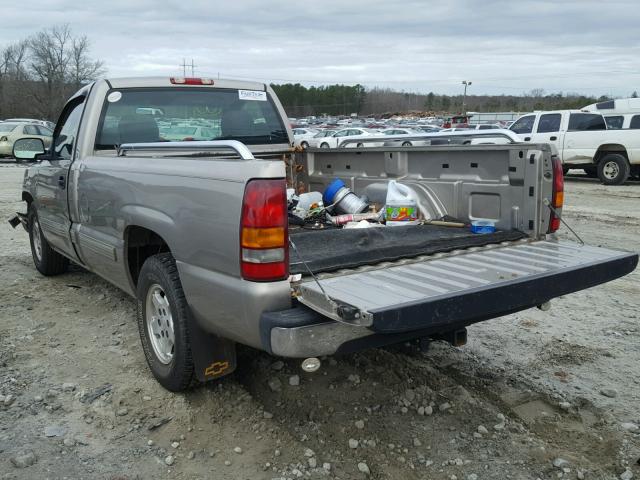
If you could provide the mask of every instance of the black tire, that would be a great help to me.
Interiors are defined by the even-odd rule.
[[[137,315],[138,328],[144,353],[151,372],[161,385],[168,390],[175,392],[184,391],[194,382],[194,366],[190,343],[190,336],[188,327],[190,311],[183,291],[174,258],[170,253],[162,253],[148,258],[143,265],[138,278],[137,295],[138,302]],[[147,297],[152,292],[160,293],[155,288],[159,286],[162,290],[163,298],[167,300],[171,326],[168,322],[164,325],[160,325],[165,318],[151,317],[158,320],[159,329],[163,332],[167,332],[172,327],[174,338],[172,351],[170,360],[161,358],[154,348],[161,340],[160,336],[156,335],[156,343],[152,341],[147,320],[148,303],[153,301]],[[166,338],[161,334],[162,339]]]
[[[628,179],[630,171],[630,166],[627,160],[623,155],[612,153],[604,156],[599,162],[597,168],[598,177],[603,185],[621,185]]]
[[[308,143],[303,141],[303,143],[302,141],[300,145],[301,147],[301,148],[305,149],[309,148],[309,144]]]
[[[362,143],[357,143],[356,147],[359,148],[365,147],[364,146],[364,144]]]
[[[406,141],[402,143],[402,147],[408,147],[412,146],[412,143],[408,141]]]
[[[321,143],[320,147],[323,148],[330,148],[329,144],[327,143]]]
[[[32,255],[35,267],[42,275],[49,276],[60,275],[68,270],[69,260],[64,256],[51,248],[43,234],[40,226],[36,209],[34,206],[30,206],[28,216],[29,236]]]

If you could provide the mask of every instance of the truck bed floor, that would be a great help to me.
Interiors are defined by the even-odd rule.
[[[427,255],[454,250],[518,240],[528,236],[524,233],[516,230],[495,232],[490,234],[473,234],[466,228],[456,228],[427,225],[376,228],[364,229],[336,229],[316,230],[294,229],[290,230],[290,236],[296,247],[299,255],[292,249],[290,253],[290,273],[295,274],[307,274],[302,258],[314,273],[327,272],[345,268],[350,268],[423,255]]]

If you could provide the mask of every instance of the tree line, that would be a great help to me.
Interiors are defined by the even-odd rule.
[[[361,84],[351,87],[343,85],[335,85],[319,87],[308,87],[298,84],[272,84],[288,115],[294,117],[313,115],[347,115],[354,113],[361,115],[387,115],[411,112],[422,112],[426,114],[445,114],[462,113],[464,100],[464,111],[493,112],[507,111],[526,112],[537,110],[550,110],[577,109],[592,103],[610,100],[609,96],[588,96],[572,93],[548,93],[541,89],[536,89],[517,95],[468,95],[463,100],[463,95],[447,95],[430,92],[425,94],[397,91],[386,88],[365,89]],[[630,96],[637,96],[636,91]]]
[[[25,117],[56,121],[59,114],[67,99],[83,85],[103,75],[105,71],[103,62],[90,57],[90,43],[87,36],[75,36],[68,25],[59,25],[40,31],[29,37],[0,48],[0,118]]]

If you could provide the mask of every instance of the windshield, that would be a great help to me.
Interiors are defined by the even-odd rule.
[[[267,95],[242,95],[242,91],[232,89],[192,88],[150,88],[146,89],[125,89],[109,92],[96,139],[96,149],[111,149],[115,146],[126,143],[161,142],[204,140],[238,140],[248,145],[289,143],[287,132],[274,105]]]
[[[13,130],[17,125],[16,124],[4,123],[0,123],[0,132],[9,132]]]

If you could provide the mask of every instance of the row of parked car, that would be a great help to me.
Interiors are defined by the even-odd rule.
[[[46,147],[50,145],[55,125],[52,122],[41,120],[22,118],[11,118],[0,122],[0,157],[11,157],[13,154],[13,147],[16,140],[23,138],[38,138],[42,140]]]
[[[444,133],[457,131],[480,130],[498,129],[503,128],[499,125],[495,124],[481,124],[462,127],[444,128],[432,125],[391,126],[387,128],[378,129],[361,127],[335,128],[321,128],[299,127],[293,128],[293,132],[296,144],[304,148],[336,148],[344,140],[349,137],[386,136],[409,135],[417,135],[427,133]],[[413,140],[406,140],[401,142],[401,146],[422,146],[421,142]],[[366,146],[376,147],[385,145],[387,142],[382,141],[378,142],[366,142]],[[356,146],[364,146],[364,142],[361,144],[356,143]]]

